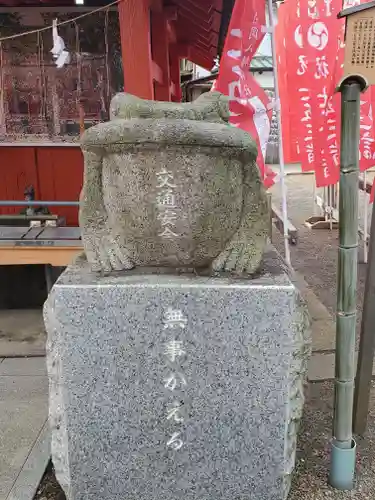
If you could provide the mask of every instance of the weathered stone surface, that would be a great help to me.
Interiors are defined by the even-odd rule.
[[[119,93],[112,99],[110,107],[110,119],[151,118],[158,119],[162,118],[173,119],[181,119],[196,120],[210,122],[229,122],[229,114],[228,97],[218,92],[210,92],[202,95],[193,102],[181,103],[157,101],[148,101],[126,93]]]
[[[308,320],[305,307],[274,251],[270,249],[265,255],[261,276],[253,279],[199,277],[187,274],[175,275],[138,269],[125,274],[103,277],[90,273],[88,263],[80,262],[67,270],[56,284],[45,306],[45,317],[48,334],[48,366],[50,381],[50,419],[52,426],[52,450],[57,476],[70,500],[198,500],[281,500],[286,498],[294,463],[297,429],[303,407],[303,382],[309,350]]]
[[[225,123],[228,117],[228,100],[218,93],[209,93],[193,103],[180,104],[146,101],[124,94],[115,97],[111,105],[113,120],[86,130],[81,142],[85,164],[84,186],[81,195],[80,222],[84,247],[88,259],[94,270],[103,271],[130,269],[136,266],[165,266],[175,268],[198,268],[211,267],[215,272],[224,270],[238,273],[254,273],[259,266],[266,243],[268,224],[266,197],[255,160],[257,154],[255,144],[248,134]]]

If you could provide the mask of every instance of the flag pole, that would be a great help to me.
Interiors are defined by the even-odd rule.
[[[282,128],[280,110],[279,85],[278,83],[277,58],[274,36],[275,24],[275,19],[272,0],[268,0],[268,5],[269,29],[271,41],[273,65],[274,85],[274,95],[276,108],[275,109],[279,135],[278,147],[279,151],[280,181],[282,200],[283,232],[285,252],[285,260],[288,266],[291,267],[290,249],[289,244],[288,224],[287,201],[287,189],[285,179],[285,169],[284,158]]]

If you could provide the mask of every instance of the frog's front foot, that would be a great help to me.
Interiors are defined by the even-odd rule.
[[[96,272],[109,273],[112,271],[116,271],[129,270],[135,267],[135,265],[125,248],[105,231],[96,231],[95,234],[84,234],[82,238],[87,259],[91,267],[92,271]]]
[[[234,240],[227,247],[214,261],[212,264],[212,270],[215,272],[229,272],[237,275],[248,274],[254,274],[257,270],[261,261],[263,253],[261,245],[258,249],[253,243],[241,242]]]

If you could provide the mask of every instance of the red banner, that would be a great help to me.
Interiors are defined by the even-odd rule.
[[[342,8],[342,0],[313,0],[307,1],[296,0],[285,3],[283,16],[291,34],[282,44],[278,38],[278,51],[287,52],[287,80],[281,96],[284,101],[286,97],[289,102],[290,124],[288,132],[283,137],[290,142],[296,140],[302,168],[304,171],[314,170],[316,174],[316,182],[318,187],[337,183],[339,176],[340,123],[340,96],[335,89],[341,78],[344,47],[344,20],[337,20],[337,14]],[[362,171],[375,164],[375,142],[372,113],[372,94],[369,89],[361,98],[360,166]],[[346,7],[361,3],[359,0],[347,0]],[[282,113],[283,123],[287,106],[282,102]]]
[[[359,154],[360,170],[364,171],[375,165],[375,139],[373,123],[373,100],[375,97],[374,92],[371,87],[361,94],[360,107],[360,133]],[[338,56],[338,61],[336,67],[336,83],[339,83],[343,75],[344,49],[345,45],[344,40],[344,31],[345,23],[342,24],[341,41]],[[344,7],[347,8],[366,3],[369,1],[367,0],[344,0]],[[340,113],[339,103],[337,99],[337,113]]]
[[[250,72],[250,63],[264,36],[264,28],[266,24],[264,0],[236,0],[230,23],[222,57],[220,63],[219,75],[214,89],[230,97],[230,123],[248,132],[256,141],[258,148],[258,154],[257,163],[261,172],[262,178],[268,178],[264,185],[272,183],[273,174],[268,167],[266,170],[264,161],[269,134],[272,114],[271,103],[265,92],[257,83]]]
[[[375,165],[375,140],[373,116],[374,96],[374,90],[371,86],[365,93],[361,95],[360,135],[360,142],[359,146],[360,160],[360,170],[364,171]]]
[[[265,3],[261,0],[236,0],[233,10],[223,52],[230,57],[241,58],[241,63],[243,67],[249,68],[253,57],[264,37],[264,28],[266,24],[265,7]]]
[[[285,163],[295,163],[299,162],[299,157],[297,151],[297,133],[294,134],[290,133],[293,126],[293,120],[291,120],[291,114],[290,107],[292,103],[289,100],[286,50],[285,49],[289,30],[288,25],[290,21],[288,16],[289,12],[289,8],[283,2],[278,9],[278,20],[275,32],[275,41],[277,53],[278,75],[280,106],[280,111],[282,119],[282,138]]]
[[[341,9],[341,0],[312,0],[308,2],[298,1],[286,5],[289,11],[289,28],[291,34],[286,43],[289,99],[294,105],[291,110],[292,119],[295,124],[299,152],[303,171],[315,170],[318,185],[327,185],[336,183],[339,177],[339,149],[337,139],[337,116],[332,97],[335,83],[336,60],[342,24],[337,18],[337,14]]]

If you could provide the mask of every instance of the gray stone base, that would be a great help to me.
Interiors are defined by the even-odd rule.
[[[84,263],[69,268],[56,283],[45,307],[45,319],[48,332],[48,365],[50,381],[50,419],[52,427],[52,453],[57,476],[70,500],[237,500],[281,500],[286,498],[294,465],[297,428],[303,405],[303,381],[310,349],[307,312],[298,292],[285,272],[281,262],[272,249],[265,256],[262,276],[252,279],[214,278],[191,275],[176,276],[135,271],[120,276],[100,277],[91,274]]]

